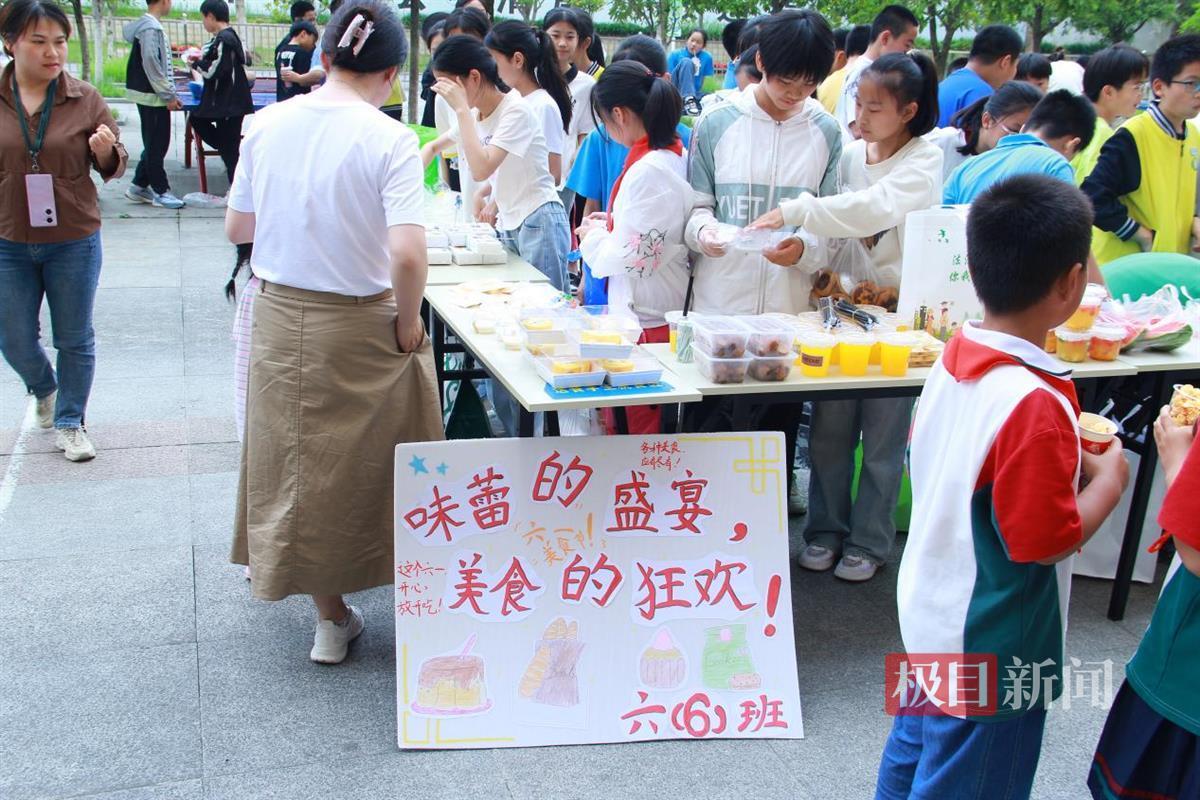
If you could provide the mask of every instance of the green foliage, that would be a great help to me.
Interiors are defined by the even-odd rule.
[[[606,0],[571,0],[568,4],[572,7],[584,10],[594,16],[606,5]]]
[[[1149,21],[1172,18],[1176,9],[1174,0],[1084,0],[1071,16],[1072,23],[1081,30],[1093,32],[1101,36],[1110,44],[1126,42]]]
[[[972,43],[972,39],[968,37],[956,37],[952,39],[950,49],[953,51],[960,51],[965,52],[970,50]],[[925,36],[919,36],[915,41],[915,47],[920,50],[927,51],[931,51],[932,47],[929,39]]]
[[[1067,53],[1075,55],[1091,55],[1109,46],[1110,43],[1105,41],[1089,42],[1056,42],[1048,39],[1042,41],[1041,53],[1052,53],[1057,47],[1061,45]]]
[[[646,26],[627,22],[602,22],[596,21],[595,26],[598,35],[609,37],[623,37],[641,33],[652,35],[654,32]]]

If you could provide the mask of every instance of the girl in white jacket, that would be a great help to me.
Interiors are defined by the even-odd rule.
[[[863,239],[882,285],[899,286],[905,218],[909,212],[928,208],[941,200],[942,150],[922,138],[938,120],[936,70],[928,58],[918,53],[887,55],[873,63],[860,78],[856,120],[862,138],[846,146],[840,165],[845,193],[820,198],[807,193],[756,220],[754,228],[775,228],[792,224],[819,237]],[[809,443],[812,466],[806,546],[799,563],[810,570],[827,570],[837,562],[836,576],[851,581],[867,581],[889,557],[896,536],[892,517],[900,486],[912,405],[911,399],[884,399],[815,402]],[[851,502],[854,454],[861,434],[863,449],[862,476],[856,500]]]
[[[617,61],[605,70],[592,92],[592,104],[611,138],[630,149],[622,172],[615,184],[608,204],[609,212],[590,215],[577,230],[582,255],[595,277],[608,279],[609,307],[634,313],[643,329],[641,342],[668,342],[665,312],[683,308],[688,278],[688,253],[683,234],[691,208],[691,189],[687,179],[687,155],[676,132],[682,112],[682,100],[670,82],[636,61]],[[658,406],[628,408],[629,433],[649,433],[659,431]]]

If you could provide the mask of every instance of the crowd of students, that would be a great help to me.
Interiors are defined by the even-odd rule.
[[[1056,86],[1040,60],[1022,57],[1020,36],[1004,25],[982,28],[964,65],[940,81],[929,58],[911,50],[921,21],[904,6],[887,5],[869,25],[837,33],[813,10],[787,10],[729,26],[732,80],[688,127],[678,80],[706,75],[700,32],[676,55],[645,35],[622,41],[607,66],[586,13],[555,7],[537,27],[492,20],[478,0],[428,23],[422,35],[433,53],[422,94],[440,135],[421,150],[413,133],[378,110],[395,108],[407,37],[394,11],[377,0],[344,0],[319,38],[310,3],[300,0],[276,53],[281,101],[263,112],[236,152],[221,151],[232,180],[225,229],[254,269],[245,304],[245,421],[232,560],[251,567],[256,598],[312,595],[319,619],[310,658],[339,663],[366,623],[343,595],[391,582],[393,444],[443,436],[432,356],[419,311],[426,276],[422,168],[436,159],[463,193],[474,218],[495,224],[505,244],[567,292],[572,245],[580,250],[585,303],[603,302],[637,316],[644,342],[665,341],[667,311],[748,314],[808,311],[814,272],[857,247],[882,281],[900,283],[906,215],[942,202],[968,203],[969,268],[986,313],[949,343],[914,413],[908,400],[821,401],[811,413],[811,504],[800,565],[851,581],[871,580],[895,547],[892,514],[909,450],[915,505],[897,587],[901,632],[910,653],[995,653],[999,663],[1048,663],[1051,687],[1034,707],[981,717],[940,713],[897,717],[880,766],[877,797],[956,797],[965,785],[990,798],[1030,796],[1047,707],[1061,693],[1070,558],[1115,507],[1129,477],[1119,444],[1102,456],[1081,455],[1076,425],[1078,403],[1067,371],[1040,349],[1046,332],[1070,316],[1099,266],[1136,249],[1189,253],[1198,235],[1196,186],[1200,141],[1200,37],[1184,35],[1165,42],[1150,59],[1119,44],[1093,55],[1076,92]],[[1200,655],[1200,463],[1190,432],[1161,421],[1155,431],[1170,488],[1160,517],[1180,556],[1112,711],[1088,781],[1095,797],[1194,796],[1200,783],[1200,698],[1191,681]],[[51,109],[60,75],[67,100],[51,122],[80,136],[47,135],[42,158],[75,178],[95,167],[106,179],[121,174],[125,155],[94,93],[61,73],[70,23],[46,0],[11,0],[0,13],[5,50],[15,58],[0,77],[0,149],[6,172],[28,172],[29,133]],[[37,343],[38,291],[0,291],[0,348],[37,398],[38,421],[80,436],[94,358],[87,343],[59,348],[62,394]],[[171,0],[155,0],[132,30],[131,85],[147,137],[133,190],[138,199],[170,207],[160,127],[170,107],[161,22]],[[38,263],[37,247],[87,245],[88,278],[68,293],[47,283],[57,342],[63,309],[88,322],[100,263],[94,194],[65,242],[42,227],[5,223],[0,241],[0,283],[27,288],[32,270],[67,271],[55,262]],[[215,37],[194,66],[206,82],[200,130],[220,147],[248,111],[243,47],[230,28],[224,0],[204,0],[205,26]],[[746,416],[725,400],[691,405],[683,422],[690,430],[780,429],[794,452],[802,408],[773,404]],[[786,232],[762,252],[734,250],[723,233],[728,225]],[[658,408],[630,409],[630,432],[658,432]],[[7,189],[0,198],[23,219],[24,196]],[[862,477],[854,496],[854,449],[862,441]],[[63,442],[69,457],[91,457],[79,442]],[[39,53],[59,58],[51,77]]]

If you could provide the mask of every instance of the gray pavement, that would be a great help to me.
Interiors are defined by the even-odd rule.
[[[109,800],[168,800],[282,798],[619,798],[637,796],[728,798],[869,798],[890,719],[883,714],[884,654],[899,650],[894,563],[867,585],[851,586],[824,575],[792,571],[796,645],[807,738],[801,741],[712,741],[463,752],[400,752],[396,749],[394,643],[388,587],[356,596],[367,615],[368,629],[344,666],[319,668],[308,661],[313,619],[308,600],[252,601],[240,569],[227,563],[238,452],[231,414],[231,308],[220,293],[235,256],[222,234],[221,210],[188,209],[178,213],[129,204],[121,197],[129,177],[103,188],[105,264],[97,303],[98,371],[87,420],[100,454],[91,464],[69,464],[55,451],[50,433],[30,428],[29,402],[11,369],[0,365],[0,799],[88,797]],[[1114,690],[1148,620],[1159,586],[1134,586],[1128,617],[1120,624],[1105,620],[1108,582],[1075,580],[1067,652],[1083,661],[1114,660]],[[1077,705],[1050,713],[1035,797],[1078,799],[1106,710]],[[197,190],[195,170],[183,171],[179,141],[167,160],[177,194]],[[141,150],[135,125],[122,129],[133,158]],[[224,192],[223,168],[213,159],[211,191]]]

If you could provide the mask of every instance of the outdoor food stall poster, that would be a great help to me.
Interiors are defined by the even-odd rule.
[[[732,433],[667,436],[580,437],[439,442],[396,447],[395,522],[398,739],[401,748],[475,748],[642,741],[684,738],[802,738],[802,728],[788,578],[787,461],[780,433]]]

